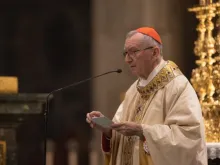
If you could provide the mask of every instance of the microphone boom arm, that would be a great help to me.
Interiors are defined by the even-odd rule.
[[[49,106],[49,99],[52,94],[60,91],[71,87],[76,86],[83,83],[99,77],[103,76],[107,74],[114,73],[114,72],[121,73],[122,71],[121,69],[117,69],[117,70],[106,72],[102,74],[92,77],[80,81],[66,86],[52,91],[47,95],[46,102],[46,108],[44,112],[45,125],[44,128],[44,154],[43,165],[46,165],[46,152],[47,148],[46,144],[47,140],[47,128],[48,122]]]

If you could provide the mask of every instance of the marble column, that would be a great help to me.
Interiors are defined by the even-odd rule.
[[[175,62],[182,69],[184,69],[184,61],[183,63],[184,57],[184,52],[183,48],[184,43],[183,32],[184,27],[182,19],[182,11],[181,7],[183,7],[180,2],[173,0],[169,0],[169,4],[166,0],[159,0],[149,1],[151,0],[146,1],[142,0],[142,16],[141,21],[143,25],[155,27],[153,28],[157,29],[157,30],[161,37],[163,44],[163,55],[165,60],[171,60]]]

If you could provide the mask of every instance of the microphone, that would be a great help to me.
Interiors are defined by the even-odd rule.
[[[49,109],[49,99],[51,95],[55,93],[66,89],[72,87],[76,86],[91,80],[108,74],[113,73],[120,73],[123,71],[120,69],[116,69],[118,70],[109,71],[99,75],[85,79],[75,83],[62,87],[58,89],[56,89],[52,91],[47,95],[46,102],[46,108],[44,112],[45,125],[44,132],[44,157],[43,161],[44,159],[43,165],[46,165],[46,152],[47,146],[46,148],[47,132],[48,119]]]
[[[103,76],[107,74],[114,73],[115,72],[120,73],[123,71],[121,69],[117,69],[117,70],[106,72],[102,74],[89,78],[88,78],[84,80],[82,80],[78,82],[65,86],[61,88],[55,90],[51,92],[50,92],[48,97],[52,94],[59,91],[63,90],[67,88],[75,86],[88,81],[99,77]]]

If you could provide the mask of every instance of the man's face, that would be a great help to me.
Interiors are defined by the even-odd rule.
[[[132,74],[137,75],[135,76],[141,77],[146,79],[153,69],[153,64],[154,58],[153,53],[154,49],[153,48],[147,49],[145,48],[152,47],[155,45],[150,45],[150,43],[144,43],[143,36],[142,34],[138,33],[136,34],[135,34],[131,37],[125,40],[124,52],[127,52],[127,55],[125,55],[125,61],[129,66],[131,70]],[[147,50],[142,50],[145,49]],[[140,50],[142,51],[137,51]]]

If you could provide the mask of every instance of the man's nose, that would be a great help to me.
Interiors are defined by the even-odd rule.
[[[134,60],[127,54],[125,57],[125,62],[129,64]]]

